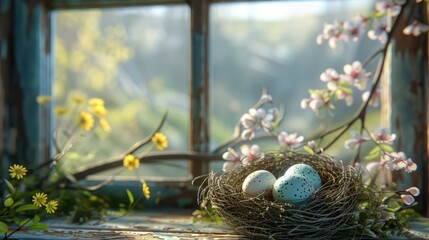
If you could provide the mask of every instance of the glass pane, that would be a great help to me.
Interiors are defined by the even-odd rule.
[[[56,118],[57,129],[65,129],[68,133],[72,132],[76,105],[72,99],[78,96],[103,99],[108,112],[106,118],[111,126],[110,134],[97,129],[76,140],[71,150],[64,158],[65,167],[70,171],[102,163],[114,156],[118,156],[135,143],[152,133],[160,122],[164,113],[168,110],[168,118],[161,131],[168,137],[168,150],[187,150],[188,98],[187,88],[189,64],[190,11],[187,5],[165,5],[159,6],[107,9],[57,11],[55,25],[55,78],[54,93],[56,106],[63,106],[72,110],[71,114]],[[125,169],[123,175],[130,175],[183,178],[187,177],[187,162],[183,160],[173,160],[150,164],[142,162],[138,171],[129,172]],[[67,137],[59,131],[59,140],[63,144]],[[101,175],[110,175],[117,172],[117,170],[101,173]],[[138,153],[157,150],[145,148]]]
[[[232,135],[234,126],[238,123],[241,115],[245,113],[254,105],[261,95],[262,90],[265,86],[274,99],[274,106],[285,105],[285,117],[280,129],[290,133],[296,132],[306,137],[310,137],[317,130],[320,121],[311,110],[299,108],[301,100],[309,97],[308,89],[323,89],[327,85],[319,80],[320,74],[328,68],[333,68],[340,72],[345,64],[351,63],[356,60],[364,61],[377,48],[368,44],[368,40],[346,43],[332,51],[327,44],[317,45],[316,41],[317,35],[321,34],[325,23],[331,23],[335,20],[351,20],[359,14],[368,12],[372,6],[373,0],[327,1],[292,1],[221,3],[212,5],[210,10],[210,76],[211,132],[213,148]],[[354,96],[355,101],[352,107],[346,107],[343,101],[336,104],[335,116],[326,123],[331,126],[342,123],[358,109],[360,96]],[[330,154],[343,156],[352,152],[333,149]],[[370,65],[367,70],[374,72],[375,65]],[[272,149],[278,146],[277,141],[273,141]],[[218,168],[219,162],[211,167]]]

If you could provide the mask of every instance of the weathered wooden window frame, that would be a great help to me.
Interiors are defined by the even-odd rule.
[[[209,153],[209,114],[208,89],[209,85],[208,62],[208,9],[211,2],[233,2],[234,0],[223,1],[219,0],[1,0],[0,5],[0,77],[1,81],[0,92],[0,111],[4,114],[0,121],[1,127],[0,153],[2,164],[3,175],[7,174],[7,167],[10,162],[21,162],[31,167],[46,161],[51,153],[50,145],[52,133],[52,117],[50,113],[42,111],[34,100],[39,95],[52,95],[52,52],[53,48],[52,37],[53,26],[52,14],[54,10],[156,5],[161,4],[189,4],[191,11],[191,75],[189,81],[190,106],[189,145],[190,154],[180,155],[185,159],[190,159],[189,170],[192,176],[198,176],[208,172],[208,162],[219,157]],[[418,86],[422,93],[406,96],[419,104],[419,117],[408,113],[401,116],[404,106],[393,101],[386,112],[394,112],[386,121],[403,137],[400,143],[401,149],[413,151],[412,157],[420,165],[419,174],[414,176],[411,182],[419,184],[422,190],[423,213],[428,210],[428,126],[429,120],[428,107],[429,89],[427,67],[428,48],[426,35],[426,51],[418,54],[417,59],[423,63],[416,77],[419,81]],[[160,191],[165,191],[165,203],[173,203],[179,205],[188,205],[194,202],[197,186],[190,186],[188,182],[154,182],[152,187],[159,187]],[[413,59],[398,57],[397,53],[403,51],[408,42],[395,41],[391,48],[390,65],[397,67],[389,70],[389,78],[391,82],[399,81],[398,76],[413,74],[410,66]],[[385,87],[392,89],[392,95],[403,94],[404,86],[398,87],[385,81]],[[401,120],[413,125],[413,130],[408,132]],[[421,14],[427,18],[427,3]],[[193,155],[192,152],[205,153],[203,157]],[[397,65],[408,66],[398,70]],[[130,183],[117,183],[118,187]],[[414,84],[401,81],[405,84]],[[411,141],[402,141],[407,138]],[[410,183],[410,179],[405,181]]]

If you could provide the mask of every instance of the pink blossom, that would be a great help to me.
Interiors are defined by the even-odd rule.
[[[384,155],[381,164],[383,166],[390,170],[398,170],[403,169],[408,173],[410,173],[417,170],[417,165],[409,158],[407,158],[403,152],[392,152],[392,153]]]
[[[407,194],[403,194],[399,196],[401,197],[401,198],[406,205],[410,205],[415,202],[415,200],[413,196]]]
[[[417,21],[413,21],[413,23],[407,26],[403,29],[403,34],[407,35],[411,35],[411,34],[416,37],[420,35],[420,34],[428,31],[429,30],[429,26],[425,24],[421,23]]]
[[[368,136],[360,135],[361,134],[355,131],[350,131],[350,132],[353,137],[353,139],[346,140],[345,143],[345,148],[348,149],[354,149],[358,147],[363,143],[369,141],[370,139]]]
[[[387,24],[385,19],[384,18],[379,20],[374,21],[373,28],[374,29],[369,30],[367,34],[368,38],[372,40],[378,40],[381,44],[385,44],[387,41]]]
[[[369,100],[368,105],[375,107],[377,107],[379,106],[380,98],[380,92],[381,92],[380,88],[377,88]],[[362,95],[362,100],[367,102],[370,95],[371,92],[369,91],[365,91]]]
[[[396,138],[396,134],[392,133],[391,133],[389,128],[382,128],[384,129],[373,131],[375,132],[371,133],[372,136],[377,142],[391,145]]]
[[[250,108],[248,113],[245,113],[240,119],[241,124],[246,128],[253,128],[260,124],[261,120],[265,117],[265,110],[261,108],[257,109],[253,108]]]
[[[318,44],[322,44],[323,41],[328,41],[330,47],[334,49],[337,45],[341,41],[347,42],[350,38],[354,41],[357,41],[362,32],[365,27],[366,19],[360,16],[352,21],[335,21],[331,24],[325,24],[322,34],[318,35],[316,40]]]
[[[346,34],[344,34],[343,29],[344,31],[343,22],[340,22],[336,21],[332,24],[325,24],[323,31],[323,33],[317,36],[317,43],[320,44],[325,40],[329,41],[329,45],[331,48],[335,48],[338,42],[341,40],[347,41],[348,38]]]
[[[340,100],[344,100],[345,101],[347,106],[351,106],[353,102],[353,97],[351,89],[347,86],[349,84],[343,83],[340,85],[345,85],[335,91],[336,97],[336,98]]]
[[[223,152],[222,158],[227,161],[223,165],[223,170],[224,172],[231,171],[236,165],[240,163],[241,159],[241,156],[237,154],[237,152],[232,148],[228,148],[228,151],[224,153]]]
[[[273,103],[273,100],[271,95],[265,93],[261,96],[260,101],[263,103]]]
[[[280,145],[283,145],[288,147],[292,149],[296,148],[300,146],[301,146],[301,142],[305,139],[304,138],[303,136],[298,136],[297,133],[289,134],[287,132],[283,131],[278,135],[278,141]]]
[[[332,68],[327,68],[320,76],[321,81],[327,83],[327,88],[332,91],[335,91],[338,87],[340,77],[336,70]]]
[[[344,22],[343,26],[344,28],[344,33],[354,41],[357,41],[362,33],[365,27],[366,19],[361,16],[359,16],[352,21],[348,21]]]
[[[419,188],[415,187],[411,187],[405,190],[405,191],[409,193],[414,196],[418,196],[420,193],[420,192]]]
[[[261,124],[262,127],[265,132],[272,132],[273,130],[273,124],[277,121],[279,114],[279,110],[276,108],[271,108],[273,109],[269,109],[264,118],[262,119]]]
[[[242,162],[244,166],[248,165],[252,162],[254,161],[261,155],[260,148],[258,145],[255,144],[250,147],[247,145],[242,145],[240,148],[241,152],[243,155]]]
[[[345,73],[346,74],[341,76],[347,79],[345,80],[356,87],[360,90],[364,90],[366,88],[367,82],[371,74],[372,73],[367,73],[365,69],[362,66],[361,62],[357,61],[356,61],[351,64],[349,64],[345,65],[343,69]]]
[[[310,90],[310,98],[304,99],[301,102],[301,108],[304,109],[308,107],[314,112],[315,112],[317,116],[321,117],[325,117],[327,112],[331,115],[333,114],[329,111],[330,105],[329,97],[329,93],[327,90],[323,89],[324,90]]]
[[[244,140],[252,140],[255,136],[255,129],[253,128],[249,128],[244,130],[243,130],[241,134],[241,138]]]
[[[394,3],[396,2],[392,0],[377,0],[376,4],[375,2],[375,7],[376,11],[383,13],[387,13],[388,12],[390,17],[396,17],[399,13],[401,9],[401,6]]]

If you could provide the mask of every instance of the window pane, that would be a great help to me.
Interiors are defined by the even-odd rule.
[[[56,106],[63,106],[74,111],[73,97],[82,96],[86,98],[103,98],[108,112],[106,118],[111,126],[111,131],[108,135],[98,129],[77,139],[69,154],[64,157],[64,162],[71,171],[105,161],[113,156],[118,156],[139,140],[149,135],[158,125],[164,113],[168,110],[168,118],[162,129],[169,142],[168,150],[187,150],[188,98],[187,88],[189,64],[189,43],[190,29],[189,25],[190,13],[187,5],[157,6],[94,10],[69,10],[56,12],[55,43],[55,82],[54,93]],[[125,171],[123,175],[158,176],[187,177],[187,164],[185,160],[178,161],[163,161],[155,165],[142,163],[137,173]],[[69,134],[73,129],[74,119],[70,122],[70,115],[56,118],[57,129],[65,129]],[[60,143],[64,144],[66,137],[59,132]],[[141,152],[157,150],[144,148]],[[108,175],[116,171],[101,174]]]
[[[254,105],[261,95],[263,87],[267,87],[275,102],[273,107],[285,104],[285,118],[280,128],[288,132],[296,132],[307,137],[311,136],[319,126],[319,121],[309,109],[300,109],[300,101],[304,98],[309,98],[308,89],[322,89],[327,85],[319,80],[320,74],[330,67],[342,71],[344,65],[357,60],[363,61],[377,48],[368,46],[368,40],[347,43],[334,50],[330,49],[327,43],[316,45],[316,38],[323,30],[324,23],[331,23],[335,20],[351,20],[360,13],[365,13],[369,11],[373,1],[368,0],[337,1],[292,1],[221,3],[212,5],[210,11],[210,83],[211,125],[212,144],[214,148],[231,135],[242,114]],[[345,119],[356,111],[360,101],[360,96],[354,96],[355,101],[352,107],[347,108],[343,102],[337,102],[335,111],[336,117],[328,121],[328,125],[343,123]],[[374,71],[374,66],[369,66],[369,71]]]

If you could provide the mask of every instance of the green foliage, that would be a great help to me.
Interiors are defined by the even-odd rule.
[[[406,234],[407,223],[410,219],[420,217],[413,209],[406,207],[400,198],[394,193],[385,193],[381,194],[368,186],[368,194],[362,194],[360,197],[360,202],[352,218],[348,221],[347,225],[353,227],[339,232],[338,235],[346,237],[359,236],[366,238],[381,238],[404,237]]]
[[[134,201],[134,197],[132,193],[129,189],[126,189],[126,191],[129,201],[129,207],[131,207],[133,205]]]
[[[31,198],[32,192],[21,191],[15,186],[23,182],[19,179],[14,179],[10,181],[4,178],[3,179],[3,186],[0,187],[0,190],[4,192],[5,197],[2,205],[0,205],[0,233],[4,234],[4,238],[8,238],[16,232],[22,228],[26,228],[30,230],[44,230],[48,229],[48,225],[44,223],[40,223],[40,219],[39,214],[42,213],[43,208],[40,208],[28,202],[31,202]]]
[[[91,219],[102,219],[105,215],[109,206],[105,198],[97,195],[90,191],[82,189],[60,189],[53,192],[53,196],[57,196],[61,201],[61,207],[58,211],[58,215],[62,216],[66,216],[68,221],[74,223],[83,223]]]

